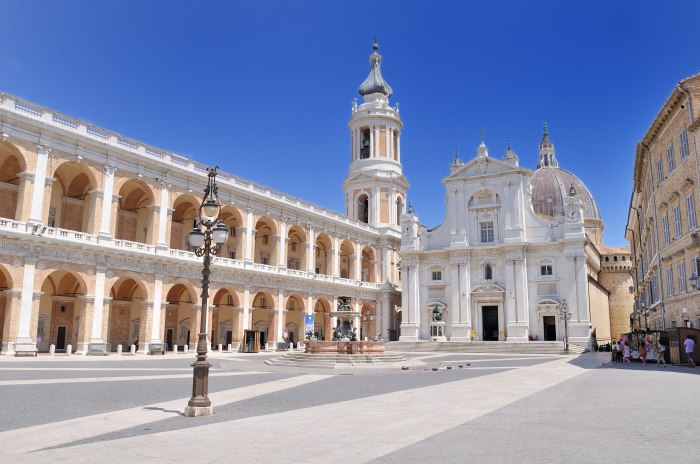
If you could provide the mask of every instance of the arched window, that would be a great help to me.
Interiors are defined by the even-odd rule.
[[[492,280],[493,278],[492,268],[491,264],[486,264],[484,267],[484,279],[487,280]]]
[[[358,198],[357,205],[357,219],[362,222],[369,223],[369,200],[367,195],[363,194]]]
[[[366,128],[362,131],[361,140],[360,155],[360,159],[368,159],[370,156],[370,128]]]

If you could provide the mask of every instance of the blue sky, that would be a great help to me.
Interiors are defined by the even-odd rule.
[[[401,143],[404,171],[411,185],[408,196],[423,223],[432,228],[444,220],[444,191],[442,183],[456,149],[464,161],[474,157],[481,127],[492,156],[502,156],[509,138],[524,167],[535,168],[542,121],[548,121],[560,166],[577,174],[590,189],[601,209],[606,226],[606,244],[623,245],[635,147],[674,85],[682,78],[700,71],[699,49],[693,27],[700,3],[689,1],[528,1],[448,2],[376,1],[369,2],[251,1],[64,1],[4,0],[2,8],[0,90],[208,164],[219,164],[222,169],[334,210],[343,211],[342,183],[348,168],[350,107],[366,74],[373,35],[378,34],[384,60],[382,73],[395,92],[391,103],[399,102],[405,126]]]

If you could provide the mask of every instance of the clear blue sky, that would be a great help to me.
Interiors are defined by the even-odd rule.
[[[379,34],[384,76],[394,89],[393,103],[399,102],[405,126],[401,142],[404,171],[412,186],[408,195],[423,223],[434,228],[444,217],[444,190],[441,182],[457,148],[463,161],[474,156],[482,127],[492,156],[502,156],[509,138],[524,167],[535,168],[542,121],[548,121],[560,166],[579,175],[597,200],[606,224],[605,237],[608,245],[623,245],[635,147],[674,85],[682,78],[700,71],[696,18],[700,17],[700,1],[528,1],[448,2],[374,1],[370,2],[254,1],[63,1],[5,0],[2,5],[0,89],[68,114],[239,175],[337,211],[343,209],[342,181],[347,173],[349,153],[347,124],[357,88],[367,75],[373,34]]]

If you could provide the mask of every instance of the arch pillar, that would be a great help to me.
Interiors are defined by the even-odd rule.
[[[281,268],[287,268],[287,224],[285,218],[280,218],[280,230],[278,242],[278,266]]]
[[[43,223],[44,199],[46,183],[46,171],[48,163],[48,159],[51,149],[43,145],[37,145],[37,159],[36,168],[34,172],[34,182],[31,206],[28,222],[39,224]]]
[[[27,222],[32,208],[32,196],[35,177],[33,172],[24,171],[18,174],[19,179],[17,206],[16,214],[14,219],[21,222]]]
[[[88,351],[88,347],[92,335],[94,314],[94,308],[95,296],[91,295],[84,295],[74,299],[74,314],[79,314],[78,326],[77,331],[75,334],[75,354],[86,355]]]
[[[243,299],[243,312],[241,332],[241,337],[244,330],[249,330],[251,327],[251,314],[250,307],[251,303],[250,298],[250,286],[244,286]]]
[[[283,336],[284,328],[285,313],[284,302],[284,292],[282,288],[278,289],[277,313],[276,342],[284,342]]]
[[[5,314],[2,338],[2,346],[1,350],[3,355],[14,356],[14,342],[17,336],[19,326],[19,322],[21,307],[21,295],[22,293],[20,289],[4,290],[3,293],[5,300]]]
[[[153,304],[152,319],[152,323],[150,335],[150,343],[162,343],[162,335],[165,331],[165,317],[163,317],[162,284],[163,276],[160,274],[156,274],[154,281]]]
[[[169,237],[170,227],[168,217],[172,214],[169,210],[169,193],[171,184],[163,179],[161,182],[161,191],[158,221],[158,233],[156,247],[160,249],[167,249],[170,241],[166,241],[166,237]]]
[[[105,239],[109,239],[113,238],[110,226],[112,218],[112,199],[114,184],[114,175],[118,168],[109,164],[103,166],[104,179],[103,194],[103,198],[100,218],[99,237]]]
[[[336,277],[340,277],[340,246],[338,237],[333,237],[332,263],[332,275]]]
[[[254,220],[252,207],[248,207],[246,211],[247,211],[246,219],[245,256],[245,261],[249,262],[253,262],[253,244],[254,226],[253,222]]]
[[[92,343],[101,343],[104,341],[103,336],[104,306],[105,284],[105,268],[98,267],[95,276],[95,287],[92,305],[92,323],[89,341]]]

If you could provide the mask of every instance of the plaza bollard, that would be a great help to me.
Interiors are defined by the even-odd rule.
[[[190,345],[186,344],[183,346],[183,350],[186,355],[189,351],[189,346]]]
[[[176,354],[178,353],[178,345],[173,345],[173,353]]]
[[[54,356],[55,354],[55,344],[51,344],[49,350],[49,354],[50,356]]]
[[[72,345],[68,344],[66,350],[66,354],[70,356],[72,353]]]
[[[223,346],[222,344],[218,344],[218,351],[221,353],[223,350]]]
[[[136,345],[132,344],[131,346],[130,344],[130,354],[135,355],[136,353]]]
[[[227,347],[228,352],[230,353],[232,350],[232,344],[228,344]]]
[[[117,347],[117,354],[120,355],[122,354],[122,351],[123,349],[121,344],[118,344]]]

